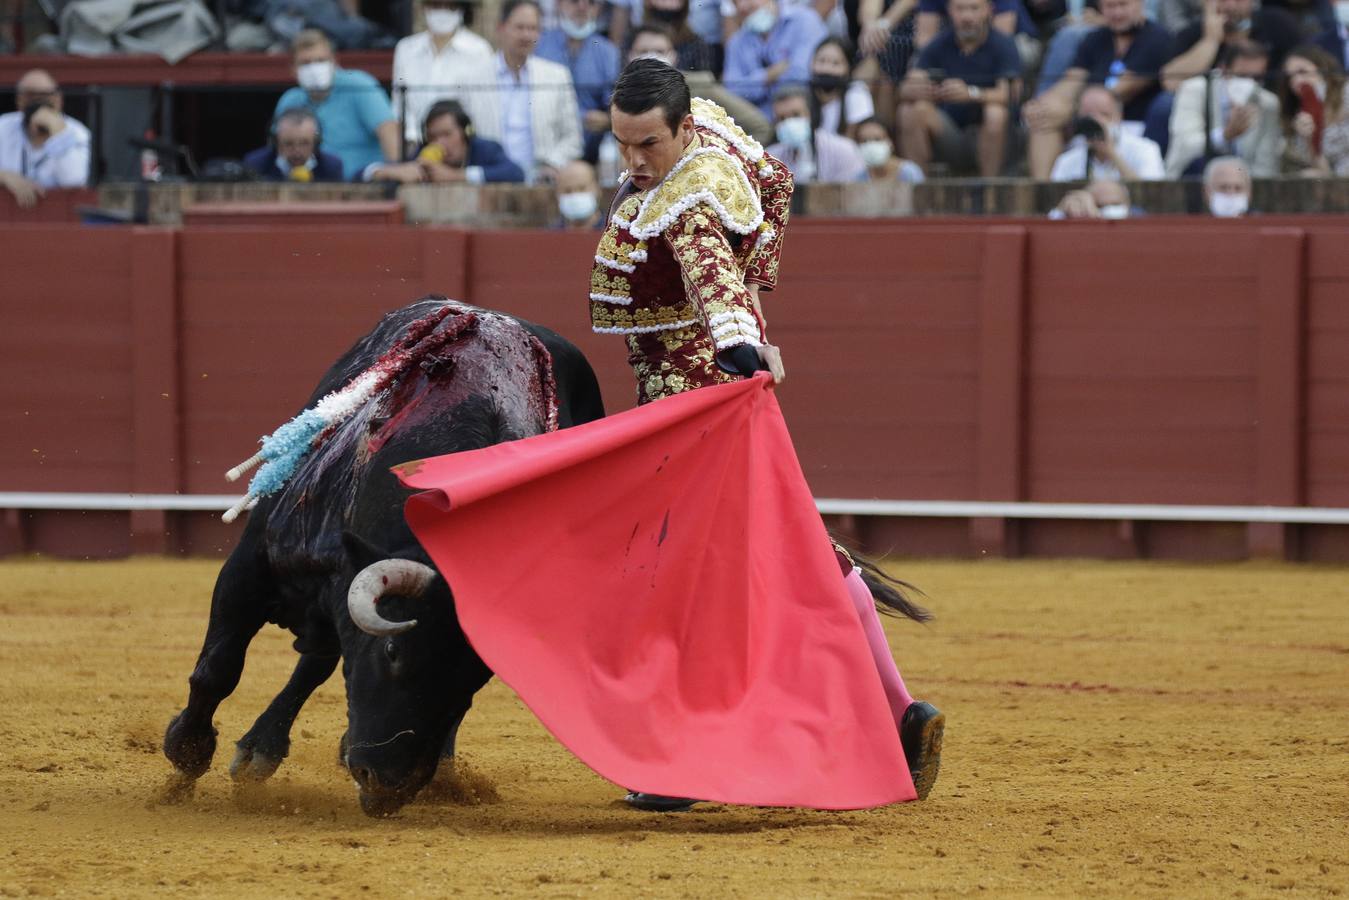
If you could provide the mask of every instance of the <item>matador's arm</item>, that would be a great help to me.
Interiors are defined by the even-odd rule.
[[[700,311],[718,352],[743,344],[755,347],[763,345],[763,336],[750,293],[725,234],[721,220],[706,207],[700,204],[684,212],[663,234],[680,268],[687,299]]]

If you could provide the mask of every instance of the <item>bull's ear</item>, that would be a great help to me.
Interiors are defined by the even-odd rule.
[[[391,552],[371,543],[360,536],[348,530],[344,530],[342,534],[342,543],[347,556],[356,571],[362,570],[373,563],[391,558]]]

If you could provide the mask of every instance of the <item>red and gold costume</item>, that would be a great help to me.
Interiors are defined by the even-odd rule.
[[[617,204],[599,244],[591,277],[590,306],[594,331],[627,335],[630,361],[637,377],[639,404],[702,386],[738,379],[716,366],[715,352],[740,344],[763,345],[765,325],[756,314],[748,284],[774,289],[792,189],[792,176],[784,164],[764,152],[718,105],[696,98],[692,105],[696,135],[668,175],[652,189],[623,197]]]

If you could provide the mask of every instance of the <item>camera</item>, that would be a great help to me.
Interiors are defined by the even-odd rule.
[[[1072,137],[1083,136],[1089,143],[1106,140],[1107,136],[1104,128],[1096,119],[1084,116],[1076,119],[1073,126]]]
[[[29,103],[23,110],[22,127],[26,133],[29,128],[32,120],[37,111],[42,108],[55,109],[54,103],[49,99],[40,99]],[[46,133],[46,128],[39,129]]]

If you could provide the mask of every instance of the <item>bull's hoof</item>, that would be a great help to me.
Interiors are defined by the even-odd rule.
[[[397,814],[411,798],[404,792],[374,792],[362,789],[359,793],[359,801],[363,812],[369,817],[389,817]]]
[[[208,724],[205,728],[185,722],[181,712],[170,723],[166,731],[164,741],[164,753],[177,770],[189,779],[198,778],[208,770],[216,748],[216,729]]]
[[[258,749],[248,747],[241,741],[237,746],[237,751],[229,769],[231,777],[237,782],[261,782],[271,777],[282,763],[284,756],[273,756]]]

